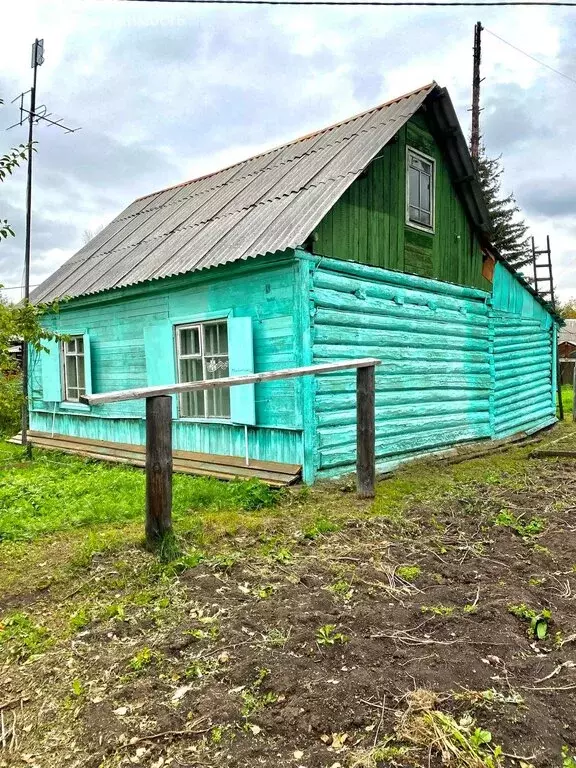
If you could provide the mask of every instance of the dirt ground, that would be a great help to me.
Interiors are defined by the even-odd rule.
[[[386,766],[433,766],[575,768],[576,745],[576,460],[529,460],[525,453],[510,464],[484,462],[426,500],[410,501],[395,514],[379,514],[337,486],[320,487],[300,498],[297,491],[282,503],[292,505],[295,524],[289,531],[238,533],[214,554],[189,553],[167,565],[137,547],[95,555],[72,579],[50,588],[1,596],[4,643],[0,645],[0,766],[62,766],[96,768],[133,765],[181,768],[196,766],[327,768],[382,768]],[[314,527],[298,530],[299,505],[312,504],[320,511],[338,504],[350,510],[348,520],[336,525],[320,516]]]

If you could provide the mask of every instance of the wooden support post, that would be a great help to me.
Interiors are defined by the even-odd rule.
[[[573,395],[572,414],[572,418],[575,423],[576,421],[576,359],[573,366]],[[561,387],[559,396],[561,401]]]
[[[375,365],[357,368],[357,493],[359,498],[373,498],[375,494]]]
[[[146,518],[145,531],[148,544],[155,547],[172,529],[172,397],[164,395],[146,398]]]

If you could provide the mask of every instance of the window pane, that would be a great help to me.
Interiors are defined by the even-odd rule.
[[[68,356],[66,360],[66,381],[68,389],[75,388],[78,386],[77,374],[76,361],[75,357]]]
[[[205,355],[212,355],[227,354],[228,350],[227,341],[227,323],[216,323],[204,326],[204,351]]]
[[[420,179],[420,206],[424,211],[429,212],[431,211],[431,193],[430,176],[425,174],[421,174]]]
[[[427,226],[431,226],[431,215],[429,212],[421,211],[420,214],[420,222],[425,225]]]
[[[75,338],[74,338],[67,342],[66,343],[66,350],[64,350],[68,353],[75,353],[76,348],[75,343]]]
[[[207,406],[207,415],[212,417],[221,418],[228,418],[230,415],[230,399],[229,388],[223,388],[221,389],[209,390],[206,392]]]
[[[210,379],[227,377],[229,374],[228,357],[206,357],[205,360],[206,378]]]
[[[200,354],[199,335],[199,328],[188,328],[179,330],[180,338],[179,337],[180,346],[180,354],[185,355]]]
[[[202,363],[201,358],[185,358],[180,360],[180,382],[199,381],[203,379]]]
[[[85,394],[85,378],[84,361],[84,357],[77,357],[77,368],[79,387],[82,391],[81,394]]]
[[[204,410],[204,393],[202,392],[195,391],[193,392],[182,393],[180,397],[180,415],[183,417],[202,417],[205,415]]]
[[[413,168],[409,168],[409,202],[410,206],[419,206],[420,202],[419,195],[419,183],[420,175],[418,171]]]
[[[83,338],[81,337],[77,337],[76,342],[76,352],[80,354],[83,354]]]

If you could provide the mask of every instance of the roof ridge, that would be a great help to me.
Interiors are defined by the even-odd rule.
[[[129,221],[145,212],[156,210],[173,205],[179,206],[196,197],[212,192],[225,186],[246,180],[252,180],[260,174],[300,161],[303,157],[312,155],[319,152],[328,150],[344,144],[354,138],[378,129],[379,124],[363,127],[349,135],[318,148],[314,145],[301,154],[285,159],[284,161],[262,167],[255,170],[204,188],[200,191],[191,191],[190,195],[180,199],[176,205],[171,198],[162,204],[146,206],[134,213],[130,214],[121,220]],[[184,186],[194,182],[187,182],[177,186]],[[399,114],[400,119],[407,117],[403,114]],[[249,160],[245,160],[237,165],[242,165]],[[174,189],[170,187],[160,193]],[[362,117],[366,112],[356,117]],[[217,176],[220,172],[211,175]],[[138,198],[141,200],[146,198]]]
[[[250,161],[264,156],[332,130],[355,120],[363,116],[377,111],[408,98],[420,92],[432,88],[438,84],[434,80],[425,85],[415,89],[400,96],[387,101],[330,125],[299,137],[290,141],[275,146],[269,149],[238,161],[209,173],[184,181],[136,198],[133,203],[188,185],[219,174]]]

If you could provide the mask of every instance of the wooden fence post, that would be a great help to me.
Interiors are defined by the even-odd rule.
[[[357,368],[357,493],[359,498],[373,498],[375,494],[375,365]]]
[[[170,396],[163,395],[146,398],[146,519],[145,530],[147,543],[152,546],[159,543],[172,528],[172,400]]]
[[[572,420],[576,423],[576,359],[573,366],[573,391],[572,416]],[[561,389],[560,391],[560,402],[561,400]]]

